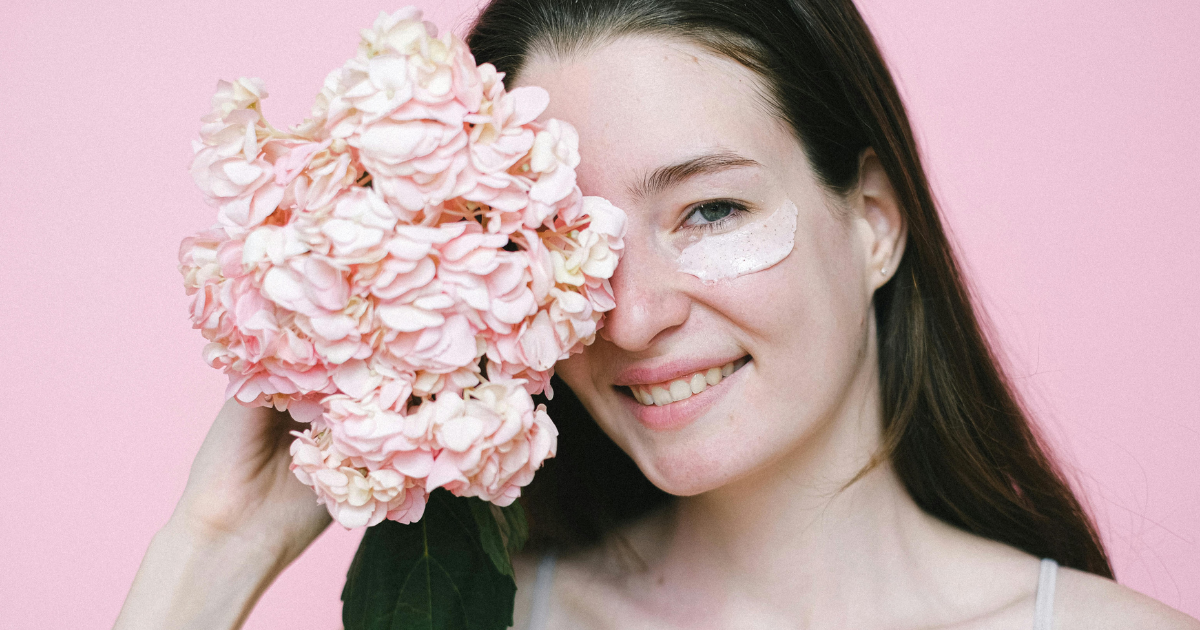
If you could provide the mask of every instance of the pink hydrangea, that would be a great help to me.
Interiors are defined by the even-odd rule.
[[[469,391],[464,399],[451,395],[417,411],[416,416],[428,416],[427,424],[439,451],[426,480],[426,488],[445,487],[460,496],[475,496],[502,506],[511,504],[520,494],[520,488],[529,483],[544,460],[554,455],[557,444],[557,430],[546,413],[544,405],[536,407],[519,381],[486,383]]]
[[[386,518],[408,523],[421,517],[429,492],[439,487],[507,506],[556,448],[558,433],[543,407],[536,407],[531,396],[548,391],[554,364],[590,343],[615,303],[609,283],[623,249],[624,214],[604,200],[582,195],[576,183],[578,136],[567,122],[537,119],[549,104],[547,92],[532,86],[506,91],[500,74],[489,63],[477,66],[460,38],[442,35],[410,9],[382,15],[364,33],[356,57],[329,75],[308,120],[284,132],[267,125],[261,113],[262,81],[220,82],[211,113],[204,117],[191,171],[206,200],[217,209],[217,225],[183,241],[179,258],[194,324],[209,342],[203,352],[206,362],[229,375],[228,395],[247,405],[272,405],[311,425],[292,443],[293,470],[344,527],[371,526]]]
[[[428,495],[417,481],[392,468],[386,467],[371,469],[358,465],[339,451],[328,429],[314,432],[310,429],[298,434],[290,449],[293,459],[292,469],[297,478],[314,489],[320,502],[324,503],[332,515],[339,523],[348,528],[373,526],[386,518],[403,523],[416,522],[423,514]]]
[[[459,174],[468,166],[466,115],[479,109],[482,98],[482,83],[472,56],[462,41],[449,33],[439,39],[433,26],[410,17],[412,9],[381,16],[364,32],[358,55],[345,64],[332,89],[328,110],[330,135],[356,148],[363,166],[373,176],[373,186],[409,218],[454,196]]]
[[[208,202],[218,208],[218,219],[223,226],[235,231],[260,223],[275,210],[283,196],[283,188],[274,182],[273,165],[262,156],[262,137],[267,132],[259,110],[260,99],[266,96],[261,80],[239,79],[236,83],[219,82],[211,113],[202,119],[201,139],[194,144],[195,154],[191,170],[193,178]]]

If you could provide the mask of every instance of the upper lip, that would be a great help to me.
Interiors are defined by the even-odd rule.
[[[646,361],[629,366],[619,372],[613,382],[613,386],[647,385],[672,381],[715,367],[719,367],[742,358],[745,354],[738,354],[721,357],[693,357]]]

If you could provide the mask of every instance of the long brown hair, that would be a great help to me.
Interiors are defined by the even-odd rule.
[[[831,190],[844,195],[857,186],[861,154],[873,147],[895,189],[907,222],[907,247],[893,279],[874,293],[885,443],[879,459],[888,459],[910,495],[923,510],[961,529],[1091,573],[1113,577],[1110,562],[1091,520],[1041,443],[983,331],[956,258],[941,223],[902,101],[872,36],[851,0],[494,0],[481,12],[467,40],[478,62],[491,62],[512,79],[532,53],[565,56],[618,36],[644,34],[683,38],[751,68],[768,88],[778,115],[789,123],[822,183]],[[669,500],[598,427],[562,381],[555,381],[557,396],[547,404],[560,429],[559,455],[540,472],[523,499],[531,515],[534,544],[562,546],[594,543],[619,524]]]

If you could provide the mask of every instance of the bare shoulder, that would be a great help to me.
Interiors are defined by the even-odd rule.
[[[1055,602],[1055,627],[1065,630],[1085,629],[1092,630],[1138,630],[1142,629],[1167,630],[1200,630],[1200,622],[1164,604],[1106,578],[1068,568],[1060,568],[1058,575]]]

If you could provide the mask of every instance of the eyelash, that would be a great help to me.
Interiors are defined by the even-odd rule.
[[[687,213],[680,228],[691,231],[710,232],[735,220],[749,210],[742,205],[730,200],[709,200],[696,205]],[[730,213],[724,217],[711,222],[695,225],[688,225],[687,222],[694,216],[698,215],[704,208],[725,207],[730,208]]]

